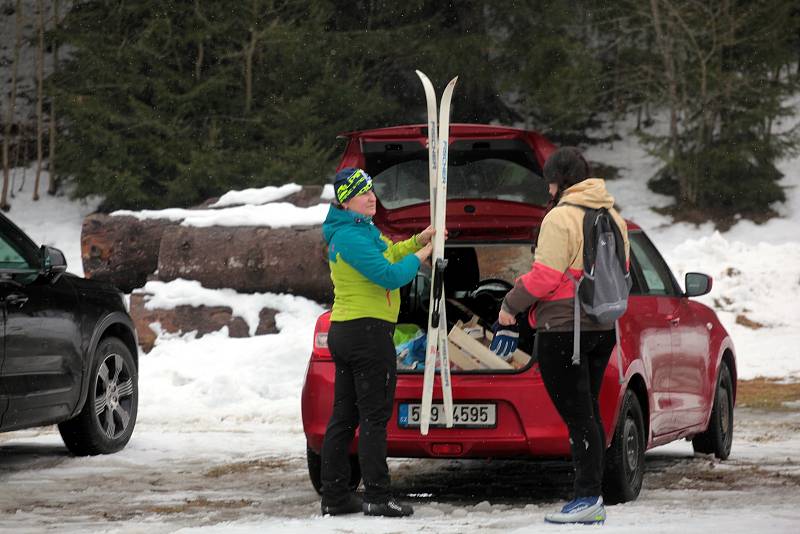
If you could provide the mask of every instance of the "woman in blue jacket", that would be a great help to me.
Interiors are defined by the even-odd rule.
[[[396,354],[392,338],[400,307],[399,288],[414,280],[421,262],[431,256],[432,227],[396,244],[380,233],[371,220],[377,206],[371,178],[362,169],[346,168],[336,174],[334,186],[337,203],[332,205],[323,226],[323,234],[328,246],[329,261],[334,289],[334,297],[328,343],[336,368],[333,412],[327,427],[322,449],[322,514],[338,515],[363,511],[366,515],[407,516],[413,513],[412,506],[394,501],[389,494],[390,479],[386,458],[386,426],[392,411],[396,379]],[[350,475],[348,450],[358,426],[359,430],[358,454],[365,488],[363,501],[350,493],[348,486]]]

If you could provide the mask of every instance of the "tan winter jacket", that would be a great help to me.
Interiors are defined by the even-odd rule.
[[[557,207],[551,210],[542,221],[533,265],[530,271],[517,279],[515,286],[506,296],[502,305],[503,310],[514,315],[529,309],[529,321],[532,327],[546,331],[572,331],[573,327],[575,285],[566,274],[567,270],[578,281],[583,275],[583,228],[584,210],[571,204],[595,209],[603,207],[608,209],[623,236],[627,265],[630,257],[627,226],[624,220],[613,207],[614,199],[606,190],[604,180],[591,178],[572,186],[564,191]],[[613,330],[613,324],[604,325],[593,322],[582,311],[581,330]]]

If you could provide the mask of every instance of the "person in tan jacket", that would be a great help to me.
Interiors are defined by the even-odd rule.
[[[505,296],[498,319],[499,325],[508,326],[516,325],[516,316],[527,312],[529,324],[536,329],[535,351],[544,384],[553,403],[568,428],[575,474],[574,489],[576,497],[559,512],[546,515],[546,521],[560,523],[601,523],[606,515],[601,496],[603,461],[606,440],[598,403],[598,397],[606,367],[616,341],[614,324],[598,324],[589,319],[581,308],[580,329],[580,359],[578,365],[573,365],[574,303],[576,285],[570,277],[579,281],[583,274],[583,208],[606,208],[623,237],[627,269],[629,262],[629,246],[626,223],[613,207],[615,199],[606,191],[604,179],[591,178],[591,169],[577,148],[565,147],[552,153],[543,169],[556,205],[542,220],[533,266],[530,271],[517,279],[514,288]]]

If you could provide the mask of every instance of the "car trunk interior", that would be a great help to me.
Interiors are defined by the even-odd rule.
[[[452,330],[461,328],[485,346],[490,341],[484,337],[485,332],[489,332],[497,317],[503,297],[513,285],[516,278],[529,270],[533,257],[531,246],[526,244],[453,243],[445,247],[445,257],[448,261],[444,278],[447,325],[451,341],[458,343],[463,336],[456,338]],[[419,271],[415,280],[401,289],[401,309],[398,321],[399,329],[425,336],[427,332],[431,269],[425,264]],[[476,359],[478,364],[474,366],[460,366],[457,358],[452,358],[452,351],[459,349],[450,345],[452,372],[484,373],[489,372],[517,372],[529,366],[527,358],[515,359],[510,365],[499,362],[489,355]],[[424,338],[414,347],[408,342],[410,354],[400,352],[398,359],[398,372],[421,372],[424,368]],[[527,320],[520,320],[520,350],[528,355],[532,354],[534,334],[528,325]],[[469,355],[478,356],[474,350]],[[477,346],[473,344],[467,350]]]

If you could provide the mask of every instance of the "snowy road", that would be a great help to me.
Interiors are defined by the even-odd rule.
[[[140,426],[126,450],[115,455],[80,459],[69,456],[53,429],[0,434],[0,532],[39,532],[52,529],[62,532],[146,532],[150,534],[179,531],[230,532],[474,532],[486,530],[529,532],[554,529],[542,524],[542,516],[569,495],[570,486],[569,466],[566,462],[410,460],[391,460],[395,489],[417,505],[415,517],[401,521],[360,517],[321,518],[318,499],[308,481],[301,433],[280,437],[261,429],[233,429],[223,432],[170,432],[163,427]],[[645,486],[638,501],[608,508],[607,532],[707,532],[710,528],[720,532],[795,532],[800,520],[800,413],[738,410],[733,456],[723,464],[706,457],[692,457],[690,444],[680,442],[648,452]],[[563,527],[560,532],[586,532],[578,527]]]

